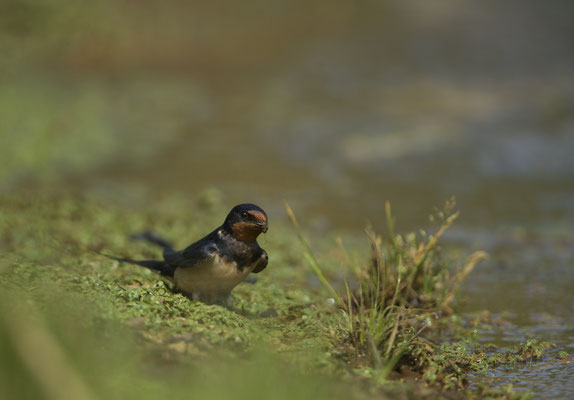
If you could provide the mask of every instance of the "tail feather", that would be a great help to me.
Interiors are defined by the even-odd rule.
[[[163,276],[173,277],[175,269],[172,265],[169,264],[164,261],[154,260],[137,260],[126,258],[118,257],[102,253],[99,253],[109,258],[120,262],[124,262],[144,267],[156,272]]]
[[[146,241],[159,246],[166,250],[173,250],[172,243],[150,231],[148,231],[141,233],[132,235],[131,238],[135,240]]]

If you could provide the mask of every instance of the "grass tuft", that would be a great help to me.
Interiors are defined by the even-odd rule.
[[[427,327],[431,314],[450,314],[460,286],[478,263],[486,257],[486,253],[479,251],[474,253],[459,267],[453,268],[453,264],[446,260],[439,246],[439,240],[446,230],[450,228],[460,214],[455,211],[455,201],[451,199],[430,217],[437,225],[435,232],[430,235],[426,233],[401,235],[395,233],[395,222],[389,201],[384,205],[389,233],[386,242],[370,228],[365,230],[371,249],[370,259],[362,265],[352,260],[339,238],[339,246],[343,251],[346,268],[352,278],[344,281],[344,288],[338,290],[326,277],[321,266],[312,252],[303,234],[292,209],[285,203],[287,213],[303,246],[305,258],[320,281],[334,299],[343,317],[342,325],[354,351],[355,360],[367,359],[369,365],[379,371],[379,376],[383,378],[390,373],[412,343]]]

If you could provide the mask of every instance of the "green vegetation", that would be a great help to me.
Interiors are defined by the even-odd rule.
[[[459,214],[454,211],[455,203],[453,198],[430,218],[439,225],[433,235],[425,232],[396,235],[390,205],[386,204],[389,238],[382,248],[383,239],[367,228],[366,233],[371,245],[371,256],[362,263],[355,261],[345,250],[339,240],[353,285],[345,279],[343,291],[338,291],[325,277],[322,267],[313,255],[304,238],[293,211],[286,205],[287,212],[305,249],[305,257],[315,273],[342,312],[331,315],[326,323],[332,325],[337,319],[339,347],[346,342],[353,344],[348,347],[346,361],[354,365],[358,372],[373,378],[382,384],[392,371],[403,371],[443,390],[464,389],[468,387],[467,374],[472,373],[484,373],[499,365],[540,359],[544,350],[552,347],[551,343],[531,340],[505,352],[496,352],[492,346],[480,346],[472,332],[489,321],[479,318],[470,329],[462,326],[452,307],[461,283],[468,277],[478,262],[488,256],[483,251],[474,252],[460,267],[452,268],[453,262],[438,245],[439,238],[454,222]],[[479,387],[475,393],[466,393],[470,396],[520,397],[507,388],[500,391]],[[440,343],[448,338],[451,342]]]
[[[302,255],[296,237],[288,226],[277,223],[263,243],[271,255],[271,265],[256,284],[241,284],[234,292],[234,310],[191,301],[171,291],[170,286],[151,272],[136,266],[124,266],[100,256],[97,251],[144,257],[158,256],[156,249],[128,240],[130,233],[152,227],[183,245],[201,235],[203,226],[216,226],[224,210],[217,197],[209,191],[190,208],[186,199],[159,199],[152,210],[143,206],[130,207],[69,195],[22,193],[0,199],[0,231],[2,255],[0,259],[0,369],[4,377],[0,387],[2,398],[61,398],[65,392],[75,398],[140,398],[205,396],[270,397],[360,398],[375,393],[402,398],[436,396],[435,392],[420,384],[397,383],[412,376],[438,390],[468,389],[466,374],[482,373],[502,363],[519,362],[539,358],[548,344],[531,341],[510,352],[498,352],[477,344],[472,331],[486,320],[480,319],[466,326],[453,311],[454,299],[460,284],[484,253],[475,253],[460,267],[453,269],[447,255],[438,245],[438,238],[456,219],[452,203],[435,216],[440,225],[434,234],[396,235],[388,206],[390,236],[387,241],[367,230],[372,254],[364,258],[344,249],[340,240],[337,254],[313,255],[291,210],[287,209],[305,246]],[[311,287],[312,277],[304,258],[323,284],[324,290]],[[488,389],[488,395],[509,398],[516,396],[512,391]],[[464,393],[483,396],[487,389],[480,387]],[[345,282],[333,283],[340,275],[346,276]]]
[[[292,210],[287,205],[287,211],[305,247],[305,255],[320,280],[334,297],[338,305],[344,312],[344,325],[354,345],[357,358],[364,352],[368,353],[376,366],[382,367],[382,356],[392,362],[384,369],[389,372],[405,351],[405,347],[425,329],[430,315],[426,311],[431,309],[437,312],[452,312],[451,305],[460,284],[472,270],[478,261],[486,256],[484,252],[477,252],[471,256],[463,268],[450,275],[449,264],[442,260],[442,255],[437,246],[440,237],[453,223],[459,213],[451,213],[455,205],[452,199],[437,216],[441,221],[439,230],[428,237],[424,231],[419,239],[414,233],[403,236],[394,234],[394,221],[391,214],[389,202],[385,205],[389,224],[390,238],[384,250],[381,249],[382,238],[367,229],[367,235],[370,240],[372,255],[365,266],[352,261],[350,256],[344,251],[348,267],[358,285],[357,290],[351,291],[349,283],[345,282],[345,292],[339,294],[325,278],[321,268],[311,252],[302,235]],[[398,348],[395,343],[399,330],[403,339],[402,345]],[[406,325],[410,327],[408,337],[404,337],[405,330],[399,328]]]

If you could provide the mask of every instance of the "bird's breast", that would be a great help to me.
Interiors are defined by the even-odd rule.
[[[213,258],[201,264],[188,268],[177,268],[174,274],[174,280],[176,287],[186,293],[190,294],[197,292],[205,294],[230,292],[236,286],[244,280],[253,269],[254,265],[239,269],[236,261],[228,261],[216,254]]]

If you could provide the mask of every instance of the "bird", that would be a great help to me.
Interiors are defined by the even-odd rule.
[[[226,217],[223,224],[201,239],[178,251],[174,250],[170,242],[148,231],[131,237],[149,242],[163,248],[163,260],[138,260],[103,254],[111,259],[145,267],[172,281],[176,290],[192,300],[198,300],[205,303],[231,306],[231,291],[251,273],[260,273],[268,266],[268,253],[258,245],[257,239],[260,234],[268,232],[268,217],[264,210],[254,204],[246,203],[234,206]]]

